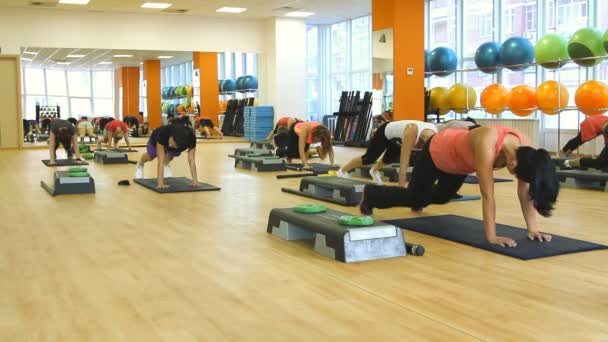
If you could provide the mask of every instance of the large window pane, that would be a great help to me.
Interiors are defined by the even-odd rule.
[[[68,98],[66,97],[55,97],[49,96],[48,99],[48,105],[53,106],[59,106],[60,108],[60,114],[62,118],[66,118],[71,117],[71,114],[70,109],[68,103]]]
[[[36,105],[46,105],[46,100],[44,97],[40,96],[26,96],[25,99],[25,108],[24,108],[26,119],[33,120],[37,119],[36,118]]]
[[[252,75],[257,76],[257,55],[254,53],[247,53],[246,58],[246,72],[248,75]]]
[[[90,98],[84,98],[86,99],[78,98],[72,98],[70,99],[71,109],[71,113],[73,117],[89,116],[92,116],[91,103],[91,102]]]
[[[581,28],[587,26],[588,22],[587,0],[547,0],[547,10],[546,14],[547,22],[547,32],[556,32],[562,34],[568,38],[576,31]],[[602,8],[607,1],[602,0],[598,0],[598,9]],[[600,11],[598,17],[601,23],[605,16],[603,18]],[[600,27],[605,27],[604,25],[600,25]]]
[[[112,99],[103,99],[95,98],[94,101],[94,115],[97,116],[114,116],[114,105]],[[130,113],[128,114],[132,114],[134,113]]]
[[[352,70],[364,70],[370,68],[371,59],[370,36],[371,35],[370,16],[359,18],[352,21],[351,39],[352,45],[351,49],[352,63]]]
[[[93,73],[93,96],[97,98],[113,98],[113,84],[112,71],[97,71]]]
[[[245,66],[243,62],[243,54],[241,53],[236,53],[234,54],[235,62],[235,77],[237,78],[242,76],[246,76],[245,71]]]
[[[372,87],[371,80],[371,73],[368,71],[363,72],[353,73],[351,77],[351,85],[352,83],[351,89],[355,91],[361,91],[362,93],[366,91],[371,91]]]
[[[237,79],[234,77],[233,68],[233,54],[231,53],[225,53],[225,76],[224,74],[225,79]]]
[[[493,40],[493,2],[486,0],[464,0],[464,16],[463,27],[464,35],[463,40],[465,57],[470,57],[474,56],[476,49],[483,43]]]
[[[307,75],[318,75],[319,71],[319,31],[317,26],[309,26],[307,30]]]
[[[344,75],[335,75],[331,77],[331,106],[333,112],[337,112],[340,104],[339,101],[342,91],[346,91],[346,80]]]
[[[346,22],[331,25],[331,73],[346,72],[346,52],[347,48],[346,31]]]
[[[67,91],[66,82],[66,72],[63,70],[59,70],[47,69],[46,72],[47,89],[48,95],[65,96]]]
[[[432,1],[432,9],[430,13],[430,49],[441,46],[449,47],[455,50],[456,24],[456,8],[454,0],[443,0],[439,1]]]
[[[25,68],[25,90],[26,94],[31,95],[45,95],[44,73],[43,69],[31,68]]]
[[[319,80],[317,77],[312,79],[307,79],[307,112],[309,120],[317,120],[320,113],[320,93]]]
[[[503,40],[515,36],[529,38],[534,45],[538,37],[537,38],[536,8],[535,10],[536,3],[535,1],[525,0],[502,0]]]
[[[83,97],[90,97],[91,88],[90,71],[68,71],[68,80],[69,92],[70,96]],[[89,115],[90,113],[90,107],[89,109]]]

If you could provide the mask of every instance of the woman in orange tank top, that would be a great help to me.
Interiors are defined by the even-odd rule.
[[[361,212],[368,215],[372,213],[373,208],[388,208],[398,206],[410,207],[417,211],[431,204],[445,204],[457,193],[469,173],[476,172],[479,179],[479,185],[481,193],[485,235],[488,241],[493,244],[512,247],[517,245],[511,238],[496,236],[494,185],[493,170],[505,168],[518,179],[518,196],[528,231],[528,238],[543,241],[551,241],[550,235],[539,232],[536,219],[536,212],[546,217],[550,216],[559,193],[559,184],[553,162],[547,151],[526,146],[527,138],[516,130],[500,126],[474,128],[470,130],[445,130],[435,135],[425,144],[416,163],[408,188],[366,185],[360,208]]]
[[[290,126],[287,141],[287,147],[277,149],[277,156],[284,157],[290,159],[300,159],[303,164],[303,168],[307,169],[310,168],[308,161],[310,157],[308,152],[310,144],[317,143],[321,144],[317,151],[322,160],[327,155],[329,156],[330,164],[335,166],[334,161],[334,155],[330,132],[327,127],[318,122],[301,122]]]
[[[573,159],[565,161],[564,166],[568,168],[590,168],[601,169],[608,168],[608,117],[603,115],[597,115],[595,116],[591,116],[584,120],[580,125],[580,132],[576,137],[572,139],[563,147],[561,155],[568,156],[581,145],[596,138],[601,135],[603,136],[605,145],[601,152],[597,158],[583,158]]]
[[[275,147],[279,147],[286,144],[286,137],[288,133],[289,129],[292,125],[304,121],[300,119],[293,117],[281,117],[277,122],[274,129],[268,134],[266,140],[270,141]],[[280,136],[277,142],[274,137],[280,135]]]

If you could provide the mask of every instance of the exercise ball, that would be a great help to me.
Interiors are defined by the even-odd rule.
[[[170,97],[174,97],[178,96],[177,93],[177,88],[175,87],[171,87],[170,93]]]
[[[429,64],[430,70],[434,75],[442,77],[448,76],[452,74],[456,69],[458,61],[457,57],[455,53],[452,49],[445,47],[439,47],[432,50],[429,56]]]
[[[537,43],[534,50],[536,61],[545,68],[550,69],[556,69],[566,64],[569,59],[568,50],[568,41],[562,36],[554,33],[550,33],[543,36]]]
[[[425,52],[425,78],[429,78],[431,76],[430,72],[429,57],[430,54],[428,50],[425,49],[424,54]]]
[[[500,48],[500,57],[504,66],[509,69],[515,71],[520,71],[526,69],[534,60],[534,48],[531,42],[527,39],[520,37],[511,37],[504,42]]]
[[[164,103],[162,106],[162,112],[166,114],[168,113],[169,107],[169,103]]]
[[[465,113],[476,105],[477,97],[475,90],[470,86],[466,84],[461,83],[457,83],[448,90],[447,97],[448,106],[456,113]]]
[[[608,51],[608,29],[604,34],[603,39],[603,43],[604,49],[607,53]]]
[[[186,90],[187,96],[193,96],[193,87],[191,86],[187,86],[187,92]]]
[[[450,111],[450,107],[447,101],[447,97],[448,89],[444,87],[435,87],[430,90],[430,98],[429,109],[431,113],[436,113],[440,115],[445,115]]]
[[[599,64],[602,60],[601,58],[593,59],[581,59],[584,58],[600,57],[606,55],[606,51],[604,50],[602,33],[598,30],[594,28],[584,28],[575,32],[570,39],[568,43],[568,52],[571,59],[577,64],[581,66],[590,67]]]
[[[492,84],[483,90],[480,95],[480,102],[482,107],[489,113],[496,115],[501,114],[507,107],[507,100],[509,92],[505,87],[500,84]]]
[[[559,114],[559,110],[563,109],[567,106],[569,99],[569,92],[565,85],[556,81],[551,80],[543,82],[539,85],[536,91],[537,108],[546,114],[551,115]]]
[[[493,74],[497,72],[498,68],[501,64],[500,53],[500,47],[498,43],[493,41],[481,44],[476,51],[474,58],[476,66],[484,73]]]
[[[184,106],[181,104],[180,103],[177,107],[177,112],[180,113],[185,113]]]
[[[533,87],[525,85],[521,85],[512,89],[509,94],[507,98],[507,105],[510,111],[514,114],[520,116],[527,116],[535,112],[537,106],[536,101],[536,91]]]
[[[223,81],[223,91],[226,92],[233,92],[237,90],[237,88],[236,81],[235,81],[231,79],[227,79]]]
[[[240,76],[242,77],[238,77],[236,81],[236,89],[240,91],[245,89],[244,86],[245,76]]]
[[[258,81],[256,77],[251,75],[247,75],[249,76],[246,76],[243,82],[244,89],[251,90],[257,90],[258,88]]]
[[[592,80],[584,83],[578,88],[575,94],[575,102],[580,111],[587,115],[600,115],[606,112],[606,108],[608,108],[608,85],[600,81]]]

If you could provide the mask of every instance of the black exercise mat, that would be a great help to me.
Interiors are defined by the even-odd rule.
[[[139,151],[132,149],[130,150],[126,148],[119,148],[117,149],[104,149],[98,150],[100,149],[95,149],[94,152],[110,152],[127,153],[134,153]]]
[[[467,175],[465,179],[464,183],[471,184],[479,184],[479,181],[477,176],[473,175]],[[513,181],[512,179],[494,178],[494,183],[510,182],[514,182]]]
[[[87,162],[83,161],[79,162],[81,163],[76,163],[76,160],[72,159],[57,159],[56,161],[56,165],[49,165],[50,161],[51,160],[42,160],[43,163],[48,167],[73,166],[76,166],[89,165]]]
[[[552,241],[546,242],[532,241],[527,238],[527,230],[506,225],[496,224],[497,235],[512,238],[517,242],[517,247],[513,248],[496,246],[492,245],[486,240],[482,221],[476,219],[454,215],[443,215],[437,216],[390,220],[384,222],[409,230],[450,240],[523,260],[528,260],[560,255],[574,253],[597,250],[608,249],[608,246],[569,238],[552,234]]]
[[[143,179],[135,179],[134,182],[154,191],[160,193],[170,193],[189,192],[212,191],[221,190],[221,188],[216,187],[206,183],[202,183],[196,188],[191,186],[192,180],[185,177],[177,177],[173,178],[165,178],[165,184],[169,185],[169,188],[161,189],[157,189],[157,178]]]

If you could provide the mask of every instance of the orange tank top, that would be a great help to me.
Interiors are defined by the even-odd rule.
[[[449,174],[466,175],[475,172],[475,161],[473,149],[469,139],[470,133],[473,131],[456,129],[448,129],[438,133],[431,139],[430,150],[431,158],[438,169]],[[504,144],[504,140],[507,134],[512,134],[516,136],[521,143],[523,135],[517,130],[501,126],[491,126],[498,131],[498,137],[495,147],[495,158],[498,158],[500,151]]]
[[[314,128],[321,125],[319,122],[301,122],[295,124],[294,130],[297,135],[300,136],[300,133],[304,126],[304,125],[308,125],[309,130],[308,135],[306,141],[307,144],[312,144],[313,142],[313,132]]]
[[[603,115],[594,115],[596,116],[591,116],[586,119],[580,124],[580,128],[581,140],[585,142],[589,141],[595,138],[599,135],[604,135],[605,143],[608,143],[608,135],[604,134],[602,130],[604,126],[608,121],[608,117]]]
[[[282,127],[287,127],[290,119],[290,117],[281,117],[277,122],[277,126]]]

